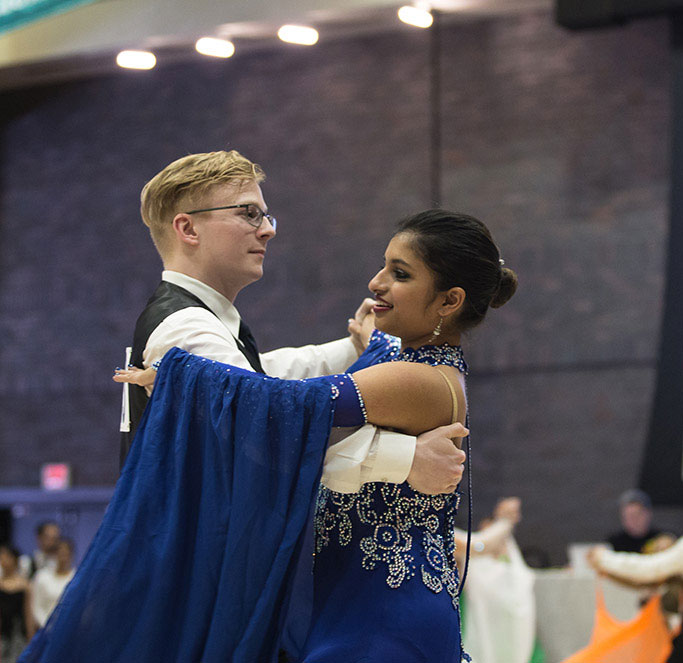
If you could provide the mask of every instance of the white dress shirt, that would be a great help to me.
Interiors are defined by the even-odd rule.
[[[169,349],[176,346],[195,354],[250,370],[251,366],[238,347],[240,317],[236,308],[228,299],[206,284],[182,273],[166,270],[162,274],[162,279],[185,289],[199,298],[211,311],[198,307],[189,307],[176,312],[164,319],[150,335],[143,353],[143,365],[147,367],[160,360]],[[413,460],[416,438],[366,425],[356,430],[334,429],[323,465],[322,483],[334,491],[348,493],[357,492],[363,483],[374,481],[401,483],[406,480]],[[260,354],[262,366],[268,375],[286,379],[299,379],[343,372],[357,359],[357,353],[350,339],[346,338],[319,345],[309,345],[296,348],[284,348]]]

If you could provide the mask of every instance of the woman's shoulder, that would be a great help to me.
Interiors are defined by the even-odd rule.
[[[400,353],[400,339],[375,329],[371,335],[366,349],[360,356],[357,361],[348,368],[347,372],[352,373],[376,364],[390,361],[397,357]]]

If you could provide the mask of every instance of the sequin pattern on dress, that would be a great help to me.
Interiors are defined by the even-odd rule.
[[[362,567],[368,571],[381,571],[386,574],[387,585],[394,589],[418,575],[427,588],[436,593],[446,591],[451,598],[452,606],[457,609],[459,581],[455,564],[454,519],[459,502],[459,495],[426,495],[412,490],[408,484],[376,483],[364,484],[359,492],[349,494],[339,493],[321,486],[318,494],[315,519],[315,551],[317,555],[333,542],[344,548],[353,542],[360,547],[362,555]],[[409,361],[434,365],[451,365],[466,375],[467,367],[460,347],[441,345],[398,351],[396,346],[388,356],[388,361]],[[387,344],[397,344],[397,339],[386,337]]]

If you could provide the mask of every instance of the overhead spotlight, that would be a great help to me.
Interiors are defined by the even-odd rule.
[[[235,52],[235,47],[232,41],[224,39],[209,37],[202,37],[196,42],[195,47],[198,52],[204,55],[221,58],[230,58]]]
[[[398,16],[401,21],[412,26],[423,28],[427,28],[431,26],[433,22],[433,15],[427,10],[412,6],[403,6],[398,11]]]
[[[313,45],[318,41],[319,35],[316,29],[310,27],[293,25],[283,25],[278,31],[278,37],[283,41],[296,44],[305,45]]]
[[[153,53],[146,51],[124,50],[119,53],[116,58],[116,62],[120,67],[133,69],[146,70],[152,69],[156,64],[156,58]]]

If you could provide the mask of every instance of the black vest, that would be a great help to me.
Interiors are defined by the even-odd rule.
[[[135,329],[130,363],[143,369],[143,353],[150,335],[165,318],[178,311],[190,307],[200,307],[210,311],[209,307],[196,296],[185,289],[169,282],[162,281],[153,294],[137,321]],[[129,388],[130,412],[130,431],[122,433],[120,453],[120,464],[122,468],[130,447],[145,408],[149,399],[144,388],[130,383]]]

